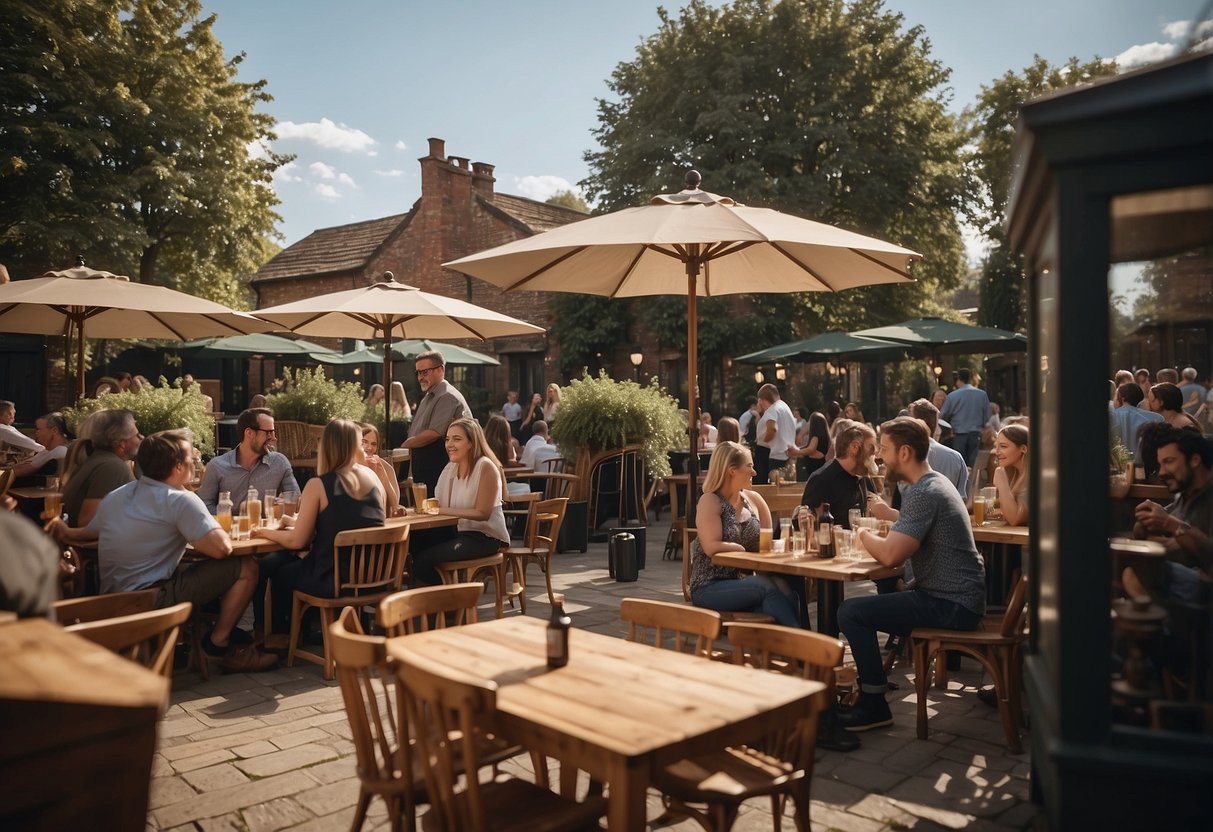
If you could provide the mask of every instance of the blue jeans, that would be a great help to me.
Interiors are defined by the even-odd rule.
[[[926,627],[973,631],[978,626],[981,616],[952,601],[934,596],[920,589],[894,593],[848,599],[839,607],[838,616],[840,630],[846,636],[856,663],[859,683],[863,692],[884,694],[887,689],[887,680],[878,643],[877,631],[905,637],[916,627]]]
[[[753,574],[737,579],[718,580],[692,590],[692,603],[698,607],[728,612],[745,611],[761,612],[772,616],[778,624],[793,627],[800,627],[796,595],[790,589],[783,579],[764,574]]]
[[[952,448],[962,455],[967,466],[973,468],[980,448],[981,433],[979,432],[957,433],[953,436]]]

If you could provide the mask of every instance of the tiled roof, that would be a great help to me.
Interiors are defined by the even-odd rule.
[[[358,269],[363,268],[375,252],[390,236],[404,225],[411,214],[399,214],[377,219],[317,230],[298,242],[286,248],[258,269],[253,282]]]
[[[536,234],[580,220],[586,219],[589,215],[580,211],[562,206],[540,202],[523,197],[500,193],[496,193],[490,203],[532,229]]]

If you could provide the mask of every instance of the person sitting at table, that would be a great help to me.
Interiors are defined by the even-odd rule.
[[[710,445],[714,446],[718,440],[718,428],[712,424],[712,417],[710,412],[705,410],[700,413],[699,422],[700,422],[699,435],[700,448]]]
[[[284,493],[298,493],[300,489],[290,462],[286,456],[274,450],[276,434],[273,412],[265,408],[250,408],[242,412],[237,419],[236,432],[240,439],[238,445],[230,451],[216,457],[207,465],[197,493],[212,514],[216,512],[220,492],[229,492],[235,514],[245,502],[249,488],[256,488],[260,496],[271,490],[280,495]]]
[[[876,632],[905,637],[917,626],[965,630],[976,629],[985,611],[985,569],[975,545],[968,514],[961,496],[944,476],[931,470],[927,460],[930,435],[923,421],[902,416],[881,425],[880,452],[890,476],[909,483],[897,522],[885,539],[863,527],[856,536],[861,546],[880,563],[893,568],[911,560],[916,581],[913,590],[845,599],[838,610],[839,627],[849,642],[856,663],[860,693],[856,706],[838,716],[845,729],[862,731],[892,724],[892,715],[885,698],[888,683]]]
[[[831,447],[830,434],[825,415],[816,411],[809,413],[803,406],[800,410],[804,418],[796,436],[796,445],[788,449],[789,458],[796,458],[798,480],[806,481],[826,465],[826,459]]]
[[[62,486],[63,497],[62,502],[68,525],[75,528],[88,525],[103,498],[121,486],[135,480],[129,461],[135,458],[142,439],[132,412],[123,408],[98,411],[89,419],[89,431],[81,434],[79,441],[87,456]]]
[[[104,376],[97,380],[94,389],[93,398],[100,398],[106,395],[121,392],[121,388],[118,381],[114,377]]]
[[[257,528],[252,535],[278,544],[286,553],[277,552],[262,560],[262,575],[256,596],[263,599],[266,583],[271,581],[272,617],[271,632],[289,633],[293,593],[297,589],[317,597],[334,597],[334,538],[342,531],[383,526],[385,521],[385,499],[383,487],[377,474],[365,464],[361,432],[356,422],[336,418],[325,426],[318,449],[317,476],[308,481],[301,494],[298,514],[294,521],[284,519],[290,527],[279,529]]]
[[[14,480],[11,485],[16,486],[41,485],[41,482],[35,482],[34,477],[57,476],[67,451],[69,440],[67,425],[63,415],[58,412],[51,412],[36,420],[34,438],[44,449],[25,461],[14,466],[13,471]]]
[[[750,489],[755,473],[750,451],[735,441],[719,442],[711,457],[702,495],[697,504],[697,537],[692,543],[689,585],[692,603],[699,607],[727,612],[750,611],[768,613],[781,625],[799,628],[800,622],[796,596],[781,577],[764,574],[746,573],[742,569],[714,565],[710,556],[725,552],[758,552],[760,528],[771,528],[771,513],[762,496]]]
[[[1162,416],[1163,420],[1173,427],[1180,428],[1189,428],[1199,430],[1199,425],[1191,416],[1183,411],[1183,395],[1178,385],[1168,382],[1161,382],[1151,387],[1147,398],[1150,410]]]
[[[993,475],[993,485],[997,488],[1000,511],[1008,524],[1014,526],[1026,525],[1029,518],[1028,488],[1029,470],[1028,457],[1029,431],[1026,425],[1014,424],[1002,428],[996,438],[993,452],[999,464]]]
[[[1125,382],[1118,386],[1109,413],[1110,428],[1113,438],[1118,438],[1128,451],[1133,452],[1137,449],[1141,429],[1149,424],[1163,422],[1162,416],[1150,410],[1139,407],[1143,399],[1141,388],[1136,382]],[[1010,420],[1004,419],[1002,424],[1007,425]]]
[[[400,503],[400,491],[398,478],[392,464],[378,455],[380,444],[380,435],[376,426],[369,423],[359,423],[362,440],[362,445],[366,466],[375,472],[383,489],[385,500],[385,511],[388,517],[394,515]]]
[[[484,431],[487,445],[503,469],[526,467],[518,459],[509,423],[504,416],[495,415],[490,417],[485,426]],[[531,485],[524,481],[507,481],[507,492],[511,495],[523,495],[531,493]]]
[[[848,402],[845,406],[843,412],[843,416],[854,421],[863,423],[865,421],[862,412],[856,402]]]
[[[866,494],[876,491],[871,479],[875,473],[876,433],[869,425],[852,421],[838,420],[845,423],[836,440],[838,457],[815,473],[806,483],[802,494],[801,507],[820,516],[823,503],[829,503],[836,523],[849,529],[849,510],[853,508],[866,508]],[[794,520],[798,528],[804,517],[800,511]]]
[[[546,473],[548,460],[560,458],[560,452],[556,446],[551,443],[547,423],[541,419],[533,423],[533,435],[523,448],[520,460],[522,467],[537,471]]]
[[[734,442],[740,444],[741,440],[741,432],[739,423],[735,418],[727,416],[721,418],[717,426],[717,444],[728,441]]]
[[[0,442],[20,451],[37,453],[44,450],[43,445],[12,426],[16,416],[16,405],[10,400],[0,400]]]
[[[413,550],[412,581],[418,585],[433,585],[441,582],[435,566],[440,563],[485,557],[508,545],[510,539],[503,510],[505,479],[503,469],[489,448],[480,425],[474,419],[462,418],[451,423],[446,431],[445,443],[450,462],[442,471],[434,493],[444,515],[459,517],[456,532],[451,536],[450,529],[432,530],[440,534],[429,535],[425,549]]]
[[[213,630],[201,640],[205,654],[217,658],[224,669],[241,672],[265,670],[276,664],[276,657],[260,653],[249,642],[251,637],[235,628],[257,585],[258,564],[253,557],[232,557],[232,541],[196,495],[184,488],[194,475],[194,451],[188,430],[161,431],[143,439],[136,455],[142,477],[117,489],[103,499],[86,527],[71,528],[56,518],[47,527],[57,542],[73,544],[97,543],[102,594],[158,588],[155,606],[161,609],[187,600],[199,607],[220,598],[219,615]],[[203,559],[189,563],[181,563],[188,543]]]

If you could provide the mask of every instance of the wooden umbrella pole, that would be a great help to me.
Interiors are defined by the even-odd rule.
[[[392,338],[392,324],[389,320],[384,331],[384,356],[383,381],[385,396],[384,400],[385,406],[385,427],[386,435],[382,438],[383,444],[390,448],[392,431],[391,431],[393,403],[391,398],[392,392],[392,362],[391,358]]]
[[[692,257],[687,261],[688,289],[687,324],[688,328],[688,415],[689,470],[688,504],[686,514],[688,528],[695,528],[695,511],[698,499],[698,478],[699,470],[698,441],[699,437],[697,403],[698,392],[697,373],[697,281],[700,269],[698,257],[698,246],[692,246]],[[690,552],[684,552],[682,557],[690,557]]]
[[[85,397],[86,388],[84,364],[84,343],[83,318],[75,320],[75,324],[77,344],[77,364],[76,368],[78,392],[78,401]]]

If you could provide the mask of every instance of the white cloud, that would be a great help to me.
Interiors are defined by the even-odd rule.
[[[345,173],[339,173],[337,177],[338,182],[351,188],[358,188],[352,177]]]
[[[514,177],[515,186],[522,195],[538,201],[545,201],[559,191],[572,191],[580,195],[578,189],[565,178],[553,175],[532,176]]]
[[[1186,39],[1191,29],[1191,21],[1183,20],[1165,24],[1162,29],[1163,33],[1172,41],[1180,41]]]
[[[398,140],[394,146],[396,150],[404,151],[408,149],[406,143],[402,140]]]
[[[1114,58],[1121,70],[1126,70],[1161,61],[1171,57],[1177,52],[1179,47],[1173,43],[1152,42],[1147,44],[1140,44],[1129,47]]]
[[[273,182],[298,182],[303,180],[298,174],[298,165],[292,161],[285,164],[275,170],[272,176]]]
[[[341,198],[341,194],[334,188],[330,185],[322,183],[314,186],[315,192],[322,197],[330,199],[337,199]]]
[[[379,176],[384,177],[399,177],[403,176],[405,172],[401,169],[391,169],[389,170],[375,170],[374,173]]]
[[[270,151],[268,145],[263,141],[258,139],[248,143],[245,148],[249,158],[259,160],[268,160],[270,157]]]
[[[309,171],[314,175],[322,179],[330,180],[336,178],[337,174],[335,168],[322,162],[314,162],[309,165]]]
[[[327,118],[322,118],[319,122],[298,123],[287,121],[278,123],[276,131],[280,139],[300,139],[313,142],[322,147],[348,153],[358,152],[373,156],[377,154],[373,149],[377,142],[365,132],[344,124],[337,124]]]

